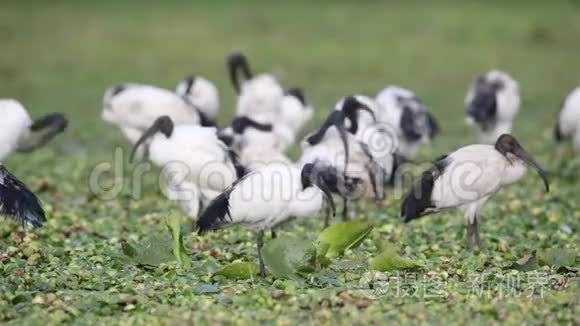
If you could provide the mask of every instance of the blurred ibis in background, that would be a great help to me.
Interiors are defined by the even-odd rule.
[[[580,154],[580,86],[571,92],[565,99],[560,110],[556,124],[555,131],[555,137],[558,142],[560,142],[568,138],[572,139],[575,151]]]
[[[203,126],[216,126],[220,108],[220,103],[219,92],[216,86],[212,82],[205,78],[200,76],[189,76],[177,85],[176,89],[176,93],[185,99],[194,107],[195,107],[200,116],[200,124]]]
[[[465,120],[468,125],[477,125],[480,133],[480,142],[484,144],[494,144],[500,135],[511,132],[513,121],[518,113],[521,101],[518,83],[508,73],[497,70],[492,70],[477,78],[468,90],[465,101],[466,116]]]
[[[26,153],[31,152],[46,145],[57,135],[66,129],[68,122],[64,115],[59,113],[54,113],[46,115],[33,121],[23,105],[19,102],[13,99],[0,99],[0,161],[4,160],[11,154],[15,152]]]

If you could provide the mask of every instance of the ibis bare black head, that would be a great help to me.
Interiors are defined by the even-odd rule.
[[[248,117],[242,116],[243,117],[238,117],[234,119],[231,126],[235,134],[243,134],[247,128],[251,128],[262,131],[268,132],[272,131],[273,127],[272,124],[266,124],[260,123]]]
[[[238,71],[241,71],[245,79],[250,79],[253,77],[253,73],[251,72],[250,67],[248,61],[246,57],[243,53],[239,52],[234,52],[228,57],[227,61],[227,65],[231,81],[236,92],[239,94],[240,90],[240,81]]]
[[[508,134],[502,134],[498,139],[495,145],[495,149],[499,152],[505,157],[509,160],[509,154],[514,156],[535,168],[540,176],[543,180],[547,192],[549,192],[549,183],[545,171],[537,161],[526,151],[512,135]]]
[[[324,172],[329,173],[336,173],[335,169],[328,167],[324,167],[318,166],[312,163],[306,163],[303,167],[301,171],[301,178],[302,188],[306,189],[310,187],[315,186],[322,192],[326,201],[330,207],[332,211],[332,216],[335,216],[336,207],[330,190],[328,185],[323,177]],[[324,171],[318,170],[322,168],[331,168]]]
[[[304,107],[306,104],[306,100],[304,94],[303,89],[298,87],[295,87],[291,88],[286,91],[286,95],[292,96],[295,97]]]
[[[147,139],[153,136],[158,132],[160,132],[168,138],[172,135],[174,128],[174,124],[169,116],[161,116],[155,120],[151,127],[145,131],[141,137],[135,144],[131,152],[130,158],[130,162],[133,162],[134,156],[139,146],[143,144]]]

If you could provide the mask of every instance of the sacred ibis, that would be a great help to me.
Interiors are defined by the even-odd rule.
[[[131,162],[135,153],[142,144],[149,143],[149,159],[156,165],[162,168],[168,179],[168,197],[179,203],[186,214],[194,219],[198,216],[201,202],[204,206],[245,173],[242,166],[238,164],[237,157],[218,137],[216,128],[193,125],[175,125],[169,116],[161,116],[145,131],[143,135],[134,145],[131,155]]]
[[[212,82],[205,78],[198,76],[190,76],[176,86],[176,93],[186,99],[192,106],[196,108],[200,116],[200,124],[203,126],[216,126],[220,107],[220,102],[218,89]]]
[[[68,124],[66,118],[61,113],[52,113],[33,121],[24,106],[19,102],[13,99],[0,99],[0,161],[5,159],[14,152],[27,153],[42,147],[48,143],[58,134],[64,131]]]
[[[265,277],[265,268],[261,253],[263,242],[264,230],[271,229],[294,218],[304,218],[316,216],[323,207],[325,200],[331,208],[334,216],[335,209],[332,197],[324,180],[323,174],[336,174],[336,170],[320,170],[313,164],[306,164],[300,169],[292,165],[280,164],[270,164],[243,177],[230,186],[220,195],[213,200],[199,218],[197,228],[199,234],[228,225],[240,224],[258,233],[257,240],[257,245],[261,276]]]
[[[407,195],[402,203],[401,214],[405,222],[449,208],[458,208],[462,210],[467,224],[467,235],[468,247],[472,249],[474,237],[478,246],[482,248],[478,225],[481,210],[490,197],[502,188],[515,183],[525,176],[528,164],[537,170],[544,182],[545,188],[549,192],[549,184],[544,170],[529,153],[527,153],[514,137],[508,134],[500,136],[494,145],[481,144],[465,146],[448,155],[442,157],[435,161],[432,167],[423,173],[421,178]]]
[[[290,136],[292,134],[282,125],[278,124],[274,125],[261,123],[247,117],[238,117],[233,120],[231,127],[233,132],[233,140],[230,146],[238,155],[241,165],[249,171],[255,170],[265,165],[276,163],[292,164],[291,160],[283,153],[289,145],[288,141],[282,140],[285,138],[278,136],[281,132],[279,128],[285,129]]]
[[[421,145],[430,143],[439,131],[439,125],[421,98],[420,98],[413,92],[407,89],[396,86],[387,86],[378,93],[375,99],[379,107],[377,115],[377,121],[391,125],[398,136],[398,146],[397,153],[405,159],[410,160],[414,159],[417,152]]]
[[[311,105],[307,101],[301,88],[289,88],[286,92],[281,101],[280,108],[280,115],[281,113],[280,121],[288,125],[295,135],[299,133],[303,127],[309,123],[313,116],[314,111]]]
[[[580,152],[580,87],[578,87],[569,94],[565,99],[560,110],[555,128],[555,137],[558,142],[562,141],[566,138],[571,138],[573,141],[574,148],[576,152]]]
[[[131,145],[134,145],[148,128],[161,116],[167,116],[177,125],[186,124],[199,125],[201,121],[199,112],[189,101],[173,92],[165,89],[150,85],[136,84],[122,84],[106,90],[103,100],[103,109],[102,116],[103,120],[111,124],[119,127],[129,141]],[[147,144],[145,147],[145,153],[147,153]]]
[[[227,60],[227,64],[229,73],[234,89],[238,95],[236,107],[236,116],[246,116],[252,118],[259,114],[269,116],[268,122],[272,122],[280,116],[280,104],[284,94],[283,88],[273,75],[264,73],[256,75],[251,71],[247,58],[241,53],[232,53]]]
[[[14,220],[21,223],[23,227],[31,226],[36,228],[42,226],[46,221],[45,213],[38,199],[28,188],[28,187],[7,171],[5,167],[0,162],[0,215]]]
[[[477,78],[468,90],[465,101],[466,116],[465,120],[467,125],[477,125],[480,131],[480,142],[486,144],[494,144],[500,135],[511,132],[513,122],[520,108],[520,93],[518,83],[509,75],[505,72],[497,70],[493,70]]]
[[[383,197],[377,184],[376,165],[370,152],[365,144],[356,139],[357,128],[357,111],[365,111],[374,117],[372,110],[353,96],[349,96],[342,101],[342,110],[332,112],[319,130],[307,136],[302,143],[302,154],[299,161],[301,165],[314,162],[322,162],[342,172],[344,180],[356,180],[356,191],[352,192],[342,191],[338,193],[343,200],[344,208],[342,216],[345,220],[348,215],[348,201],[355,194],[365,197],[372,197],[378,200]],[[351,128],[346,128],[345,124],[348,119]]]

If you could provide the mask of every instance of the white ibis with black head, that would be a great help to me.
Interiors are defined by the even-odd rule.
[[[203,126],[216,126],[220,107],[220,101],[218,89],[212,82],[207,79],[200,76],[189,76],[177,85],[176,89],[176,93],[186,99],[190,104],[196,108],[200,116],[200,124]]]
[[[186,124],[199,125],[201,121],[200,115],[197,109],[189,101],[173,92],[156,86],[137,84],[123,84],[108,89],[104,95],[102,116],[103,120],[113,125],[118,126],[129,141],[133,145],[137,142],[148,128],[152,126],[156,119],[162,116],[167,116],[177,125]]]
[[[264,73],[256,75],[251,71],[248,61],[244,54],[240,53],[232,53],[227,60],[227,65],[231,81],[238,96],[237,100],[236,111],[236,116],[244,116],[252,118],[256,115],[270,115],[272,121],[280,116],[280,104],[284,95],[284,91],[281,85],[273,75]]]
[[[149,158],[154,164],[164,169],[164,173],[168,173],[168,196],[173,200],[178,201],[185,213],[194,219],[198,216],[201,202],[204,206],[245,173],[244,169],[239,163],[236,156],[218,137],[216,128],[191,125],[175,125],[167,115],[158,118],[135,144],[131,154],[131,162],[136,151],[144,143],[150,143]]]
[[[537,170],[544,182],[545,188],[549,192],[549,184],[544,170],[529,153],[527,153],[514,137],[508,134],[504,134],[499,137],[495,145],[489,145],[479,144],[466,146],[436,160],[431,168],[423,173],[420,179],[404,199],[401,209],[401,214],[405,222],[449,208],[459,208],[463,211],[467,225],[467,235],[468,247],[472,249],[474,237],[478,247],[483,247],[479,235],[478,222],[481,210],[486,202],[497,192],[502,188],[516,183],[526,175],[528,164]]]
[[[580,153],[580,87],[578,87],[569,94],[564,100],[558,116],[555,128],[555,137],[558,142],[560,142],[568,138],[572,139],[575,151]]]
[[[0,161],[4,160],[11,154],[15,152],[26,153],[31,152],[46,145],[57,135],[66,129],[68,122],[64,115],[59,113],[48,114],[33,121],[24,106],[19,102],[13,99],[0,99]]]
[[[46,221],[45,213],[37,197],[29,190],[27,186],[7,171],[5,167],[0,162],[0,215],[18,222],[24,227],[31,226],[36,228],[44,225]]]
[[[261,253],[264,231],[275,227],[294,218],[304,218],[316,216],[323,207],[326,200],[334,215],[334,202],[326,184],[321,176],[320,172],[314,164],[306,164],[301,170],[292,165],[278,164],[272,164],[248,174],[233,184],[220,195],[213,200],[199,218],[197,228],[199,235],[229,225],[242,225],[258,233],[257,244],[261,275],[265,277],[265,268]],[[336,174],[336,170],[324,172]]]
[[[387,86],[379,92],[375,99],[379,107],[377,118],[378,122],[386,123],[392,126],[398,135],[398,154],[407,160],[411,160],[415,158],[417,152],[421,145],[430,143],[440,130],[438,123],[425,104],[415,93],[407,89],[396,86]]]
[[[500,135],[511,132],[512,128],[513,122],[520,108],[520,93],[518,83],[509,75],[505,72],[497,70],[493,70],[477,78],[477,79],[468,90],[465,101],[466,111],[466,123],[469,125],[477,125],[480,131],[480,142],[486,144],[494,144]]]
[[[236,117],[232,123],[231,127],[233,134],[233,140],[230,146],[238,155],[241,165],[245,167],[248,171],[252,171],[269,164],[278,164],[282,163],[288,165],[292,164],[291,160],[284,154],[284,150],[288,147],[288,141],[285,141],[277,132],[280,125],[265,124],[253,120],[247,117]]]
[[[287,90],[281,101],[280,107],[281,121],[282,122],[288,125],[295,135],[299,133],[305,125],[309,123],[313,116],[314,110],[305,97],[304,92],[301,88],[294,87]]]
[[[376,199],[382,196],[378,192],[375,162],[366,145],[357,140],[355,136],[358,130],[358,111],[365,111],[374,117],[373,111],[353,96],[344,98],[342,111],[333,110],[325,122],[318,131],[306,137],[302,145],[302,154],[299,162],[303,165],[307,163],[321,162],[342,172],[343,180],[352,180],[356,183],[357,191],[351,192],[367,197],[371,196]],[[339,193],[344,202],[343,219],[347,219],[349,196],[345,193]],[[347,119],[350,125],[347,131],[345,124]]]

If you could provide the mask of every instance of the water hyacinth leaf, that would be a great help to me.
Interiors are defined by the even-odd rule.
[[[348,221],[346,222],[336,223],[325,229],[319,236],[317,241],[319,246],[328,246],[327,255],[331,257],[336,257],[343,256],[345,251],[349,249],[353,249],[359,246],[365,238],[369,235],[373,228],[368,223],[361,221]]]
[[[576,265],[576,261],[577,251],[570,249],[553,249],[543,249],[538,251],[538,256],[539,262],[543,265],[555,266],[557,267],[568,266],[568,267]]]
[[[169,238],[157,235],[152,235],[138,242],[134,242],[130,243],[126,241],[121,241],[122,248],[122,252],[124,256],[123,262],[139,266],[151,266],[156,267],[163,263],[173,262],[174,258],[170,249],[171,244]]]
[[[383,242],[384,249],[381,253],[370,261],[369,265],[370,269],[378,271],[383,272],[398,270],[411,270],[421,268],[424,266],[422,262],[405,258],[397,254],[395,248],[391,245],[392,246],[385,245]]]
[[[223,276],[229,279],[238,280],[252,279],[258,275],[259,270],[259,266],[254,263],[249,263],[240,262],[236,263],[232,263],[223,267],[214,274]]]
[[[191,261],[184,246],[183,241],[183,236],[181,232],[181,220],[179,215],[175,213],[170,213],[165,219],[165,224],[172,237],[173,241],[172,248],[173,254],[175,258],[179,263],[181,267],[187,270],[191,268]]]
[[[299,273],[304,272],[308,273],[315,270],[316,254],[316,248],[309,241],[285,236],[281,236],[266,243],[262,250],[262,254],[264,262],[268,269],[275,277],[299,280]]]

